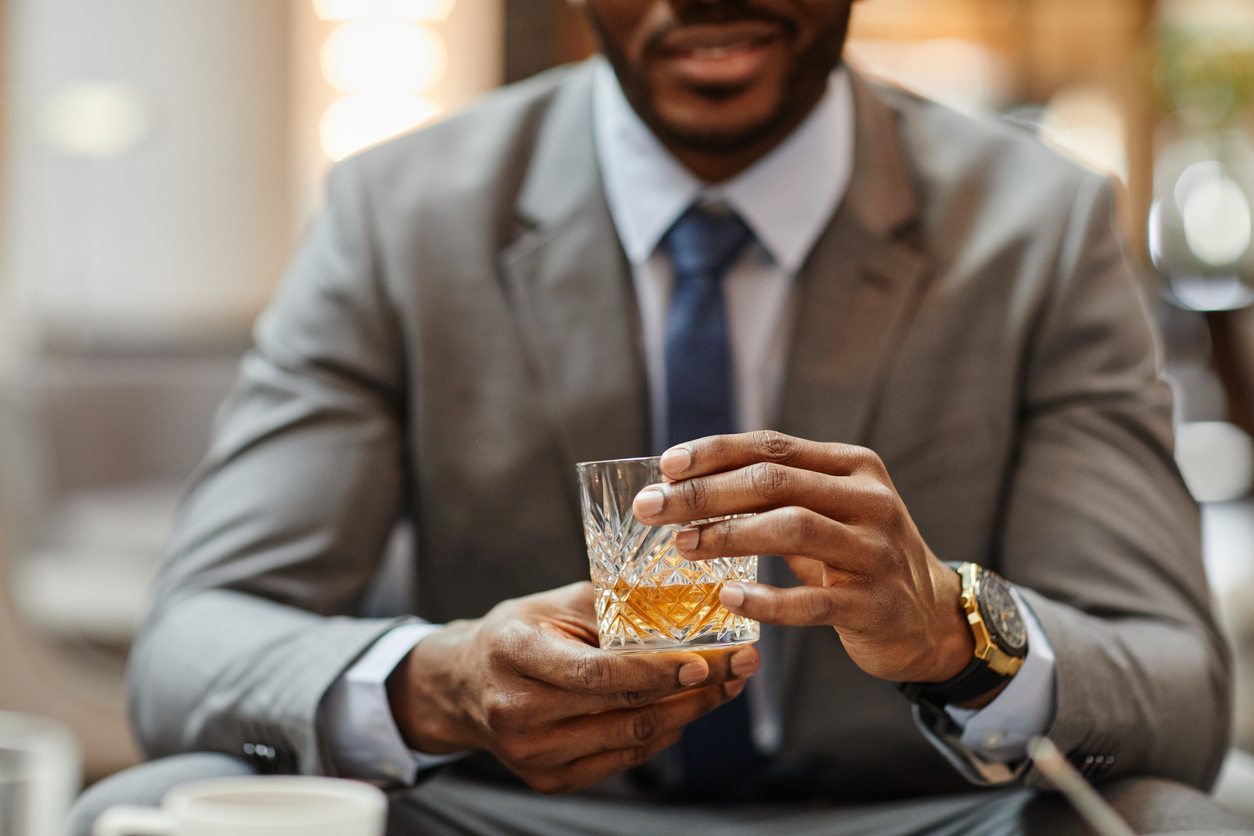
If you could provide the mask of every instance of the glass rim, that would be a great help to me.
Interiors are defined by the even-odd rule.
[[[580,462],[576,464],[576,468],[581,468],[614,464],[626,464],[647,462],[654,461],[660,461],[660,456],[648,456],[644,457],[636,457]]]

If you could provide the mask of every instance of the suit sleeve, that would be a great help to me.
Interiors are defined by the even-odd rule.
[[[183,504],[151,612],[132,651],[129,673],[133,727],[145,752],[152,757],[196,749],[242,755],[246,744],[274,749],[280,766],[311,773],[332,771],[332,761],[321,749],[314,720],[323,695],[342,672],[397,621],[355,617],[404,502],[404,353],[395,314],[376,264],[370,237],[369,206],[350,161],[331,174],[329,207],[294,260],[275,303],[257,324],[255,348],[243,361],[237,386],[219,415],[214,442]]]
[[[1094,177],[1081,187],[1059,255],[1052,291],[1039,313],[1025,358],[1020,432],[996,561],[1005,576],[1020,586],[1056,653],[1056,716],[1047,734],[1095,780],[1138,774],[1158,775],[1208,789],[1229,742],[1230,674],[1227,650],[1210,612],[1208,588],[1201,560],[1198,509],[1184,485],[1173,460],[1170,390],[1160,377],[1153,336],[1117,232],[1111,188]],[[1048,787],[1042,776],[1029,772],[1028,784]]]

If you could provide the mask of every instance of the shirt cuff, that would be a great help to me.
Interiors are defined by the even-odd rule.
[[[441,627],[426,623],[406,623],[394,628],[379,638],[329,689],[319,709],[318,724],[340,776],[384,783],[413,784],[419,771],[433,768],[463,757],[464,753],[437,756],[414,751],[406,746],[392,714],[386,691],[386,679],[417,643]]]
[[[930,712],[916,711],[916,720],[925,734],[960,771],[975,783],[993,785],[1015,780],[1025,771],[1028,741],[1048,730],[1056,711],[1056,677],[1055,654],[1037,618],[1013,585],[1011,591],[1023,617],[1028,637],[1028,653],[1022,666],[1003,691],[988,705],[978,711],[947,706],[943,716],[929,716]]]

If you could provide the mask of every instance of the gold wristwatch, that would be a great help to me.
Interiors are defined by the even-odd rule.
[[[912,701],[938,708],[951,704],[966,702],[987,693],[1011,678],[1021,667],[1027,654],[1028,644],[1024,620],[1008,583],[998,575],[974,563],[951,564],[960,575],[962,584],[961,603],[974,638],[975,649],[972,661],[956,676],[941,683],[902,683],[897,686]]]

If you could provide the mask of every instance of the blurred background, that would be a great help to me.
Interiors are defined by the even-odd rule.
[[[319,208],[326,168],[356,150],[454,112],[493,87],[590,54],[595,46],[578,13],[564,0],[0,0],[3,86],[0,239],[0,708],[50,716],[69,726],[81,744],[87,782],[136,762],[125,719],[122,668],[184,482],[206,446],[212,415],[296,241]],[[1121,218],[1153,312],[1163,325],[1165,359],[1177,395],[1178,457],[1190,488],[1203,504],[1207,571],[1239,664],[1235,745],[1254,751],[1254,499],[1250,499],[1254,415],[1254,0],[862,0],[856,6],[848,61],[866,73],[985,117],[1006,119],[1120,184]]]

